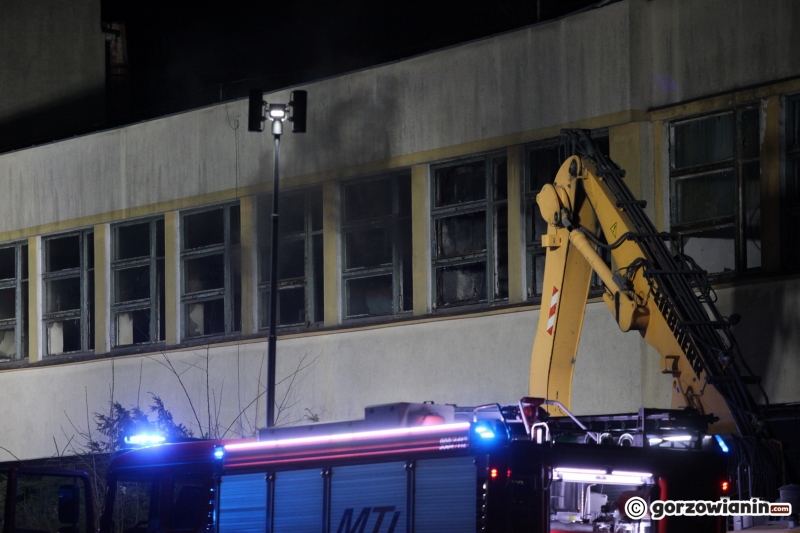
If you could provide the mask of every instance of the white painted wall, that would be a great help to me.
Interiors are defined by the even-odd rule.
[[[278,382],[276,398],[280,401],[288,389],[286,422],[298,421],[311,412],[325,421],[361,418],[365,406],[400,401],[431,401],[472,405],[493,402],[515,402],[527,393],[530,352],[539,311],[530,310],[486,317],[460,318],[358,331],[344,331],[278,341]],[[261,342],[186,351],[98,360],[82,363],[0,372],[0,389],[7,400],[0,405],[0,445],[21,458],[46,457],[55,453],[54,439],[62,449],[76,433],[72,423],[85,431],[87,414],[107,410],[110,396],[124,405],[148,405],[150,393],[159,395],[173,411],[175,419],[199,431],[192,404],[203,429],[208,426],[209,400],[213,427],[217,418],[225,428],[232,424],[241,410],[247,411],[243,430],[264,424],[264,400],[245,409],[263,389],[266,344]],[[581,346],[576,373],[576,411],[586,413],[601,407],[618,411],[635,411],[641,403],[637,389],[628,394],[609,393],[621,386],[629,387],[639,379],[640,367],[637,339],[614,330],[608,336],[604,326],[615,326],[603,304],[592,304],[586,340]],[[165,366],[169,361],[180,375],[191,403],[175,374]],[[299,365],[304,366],[292,384],[288,384]],[[604,376],[602,389],[596,377],[599,371]],[[206,361],[210,384],[206,388]],[[0,461],[6,459],[0,449]]]

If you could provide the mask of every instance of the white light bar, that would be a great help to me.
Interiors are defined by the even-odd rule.
[[[690,435],[675,435],[673,436],[667,436],[663,437],[663,440],[671,442],[687,442],[692,440],[692,436]]]
[[[422,426],[407,428],[398,428],[328,435],[293,438],[279,440],[263,441],[229,444],[224,446],[225,451],[234,452],[238,451],[271,449],[320,444],[338,444],[356,441],[389,438],[422,436],[439,433],[443,434],[461,431],[467,432],[471,425],[468,421],[459,423],[435,425],[429,426]]]
[[[553,471],[553,479],[568,482],[595,483],[601,484],[624,485],[632,485],[653,484],[652,474],[644,472],[622,471],[614,470],[609,474],[603,470],[561,467],[556,467]]]
[[[124,438],[125,443],[138,446],[146,446],[160,444],[166,441],[165,437],[158,435],[132,435]]]

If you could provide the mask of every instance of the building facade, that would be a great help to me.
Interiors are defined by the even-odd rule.
[[[760,374],[772,403],[800,402],[800,275],[800,35],[800,7],[790,0],[625,0],[597,9],[403,61],[308,84],[308,134],[283,136],[281,159],[281,223],[278,294],[278,414],[280,423],[359,418],[365,405],[426,400],[464,405],[515,401],[527,394],[531,349],[540,310],[543,252],[535,195],[558,167],[557,137],[562,127],[589,128],[600,146],[627,171],[627,181],[659,229],[680,233],[684,250],[712,274],[721,311],[743,315],[734,330],[748,363]],[[197,434],[244,435],[263,425],[269,249],[268,212],[272,162],[272,136],[246,131],[247,101],[231,102],[0,156],[0,330],[0,445],[20,458],[47,457],[75,445],[94,413],[107,411],[109,400],[145,407],[155,393]],[[642,407],[670,407],[670,377],[661,373],[659,357],[638,335],[621,333],[604,304],[595,298],[589,303],[575,367],[572,405],[577,414],[630,412]],[[289,90],[264,96],[267,101],[287,102]]]

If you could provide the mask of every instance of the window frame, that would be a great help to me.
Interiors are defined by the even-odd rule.
[[[411,316],[413,312],[413,283],[409,289],[410,294],[406,295],[403,276],[403,241],[401,233],[401,222],[407,220],[410,228],[408,239],[413,240],[413,216],[410,210],[407,215],[400,214],[400,180],[407,179],[411,189],[411,174],[409,169],[341,181],[338,185],[340,189],[341,219],[339,226],[340,240],[341,266],[338,273],[341,283],[342,323],[349,323],[391,319]],[[365,228],[390,228],[392,241],[392,262],[375,266],[347,268],[347,241],[346,234],[350,231]],[[388,275],[392,274],[392,309],[390,313],[348,315],[348,281]],[[391,193],[392,213],[383,216],[346,221],[345,216],[347,208],[346,187],[356,184],[363,184],[383,180],[391,180]],[[406,310],[404,304],[407,298],[410,300],[410,308]],[[413,282],[413,259],[410,258],[412,271],[412,284]],[[409,210],[413,208],[410,201]],[[409,197],[413,193],[409,189]]]
[[[732,227],[734,236],[733,251],[734,249],[733,269],[719,272],[708,272],[709,278],[715,282],[757,273],[761,270],[759,257],[759,266],[747,267],[747,241],[745,215],[745,189],[743,166],[757,161],[761,170],[761,149],[756,157],[745,158],[743,152],[743,135],[742,118],[745,111],[757,111],[759,130],[762,126],[764,112],[758,102],[747,102],[741,104],[700,114],[676,118],[668,123],[668,157],[669,217],[670,231],[678,235],[677,241],[683,254],[685,247],[684,237]],[[732,170],[734,178],[734,214],[689,222],[676,223],[673,218],[677,200],[676,183],[681,180]],[[732,157],[714,162],[675,168],[676,153],[675,126],[728,114],[733,114]],[[701,263],[700,268],[706,268]]]
[[[15,289],[15,318],[0,320],[0,329],[5,330],[13,328],[15,332],[15,352],[13,357],[5,360],[0,359],[3,363],[16,361],[29,357],[28,348],[28,318],[27,314],[28,308],[28,303],[24,297],[23,286],[28,283],[27,290],[30,291],[28,261],[28,241],[19,241],[0,245],[0,249],[14,249],[15,273],[14,278],[10,278],[0,281],[0,290]]]
[[[543,262],[547,249],[541,245],[541,235],[538,240],[531,239],[529,233],[535,226],[537,218],[541,219],[536,201],[536,197],[541,189],[533,189],[530,159],[531,152],[543,149],[553,149],[560,150],[561,142],[559,137],[553,137],[526,144],[523,148],[523,169],[524,175],[521,181],[523,203],[525,260],[525,294],[527,302],[541,303],[543,295],[536,293],[535,280],[532,280],[532,270],[535,266],[535,257],[542,257]],[[588,297],[600,297],[606,288],[596,272],[592,272],[591,282]],[[608,127],[591,130],[590,135],[595,142],[603,140],[610,152],[610,140]],[[611,256],[610,251],[602,248],[597,251],[607,264],[611,264]],[[547,183],[552,183],[556,177],[555,173]],[[605,237],[601,234],[599,238],[605,242]]]
[[[180,302],[181,338],[188,342],[237,335],[241,334],[241,300],[239,305],[240,329],[235,329],[236,308],[233,266],[232,262],[235,248],[239,248],[239,283],[241,292],[241,210],[239,214],[239,236],[238,243],[232,243],[231,225],[231,209],[240,209],[239,201],[234,201],[187,210],[180,212]],[[223,242],[186,250],[186,218],[192,215],[218,210],[223,209]],[[186,293],[188,277],[186,273],[188,260],[218,255],[221,253],[223,257],[223,287],[198,291],[193,293]],[[221,299],[223,300],[224,312],[224,331],[199,335],[190,335],[188,330],[189,324],[189,305]]]
[[[286,324],[277,323],[276,328],[283,330],[301,330],[321,326],[324,321],[324,293],[317,294],[317,283],[324,287],[324,279],[317,279],[314,271],[315,261],[314,243],[315,239],[323,240],[322,203],[322,186],[297,189],[289,189],[279,193],[279,202],[287,196],[303,196],[304,216],[304,230],[284,233],[279,228],[278,245],[280,262],[281,243],[285,241],[296,241],[304,238],[304,276],[278,280],[277,314],[280,319],[280,290],[303,288],[305,296],[304,308],[305,312],[305,321]],[[258,319],[258,331],[265,332],[269,326],[270,265],[263,262],[270,260],[271,248],[271,228],[272,194],[258,196],[256,203],[258,211],[257,218],[267,222],[257,224],[259,228],[257,233],[258,247],[257,275]],[[313,228],[313,195],[319,195],[320,207],[320,221],[318,229]],[[324,278],[324,264],[319,276]],[[279,225],[281,220],[281,210],[279,204]],[[322,300],[317,306],[318,297]]]
[[[498,296],[500,289],[500,282],[498,277],[497,214],[500,208],[506,208],[506,239],[508,239],[508,157],[507,150],[502,150],[450,160],[430,165],[430,239],[431,253],[431,307],[433,313],[455,310],[467,311],[507,304],[509,300],[507,287],[506,296]],[[438,257],[439,243],[437,222],[453,216],[480,212],[485,211],[486,246],[484,250],[450,257]],[[484,199],[437,207],[436,202],[437,194],[436,171],[440,169],[473,163],[478,161],[484,161],[485,194]],[[471,300],[448,304],[439,304],[440,284],[437,268],[476,263],[480,260],[485,262],[485,282],[486,292],[485,299]],[[506,194],[504,199],[495,199],[496,181],[494,161],[506,160]],[[505,259],[507,269],[509,259],[507,255]],[[508,252],[508,240],[506,240],[506,255]]]
[[[784,101],[785,118],[783,132],[783,155],[784,169],[781,182],[781,189],[782,227],[787,229],[787,234],[781,237],[781,241],[787,243],[800,242],[800,92],[785,96]],[[800,270],[800,246],[781,245],[782,253],[782,266],[784,270],[791,271]],[[792,191],[790,187],[792,180],[795,184],[796,190]],[[797,198],[790,197],[793,191]]]
[[[94,272],[96,267],[93,256],[90,262],[90,252],[94,252],[94,228],[89,228],[42,237],[41,241],[43,266],[41,278],[42,288],[42,316],[44,351],[46,357],[80,353],[87,353],[95,350],[94,339],[94,323],[96,312],[94,305]],[[77,277],[80,281],[80,309],[54,312],[47,313],[48,281],[63,279],[73,279]],[[49,262],[48,249],[48,242],[54,239],[77,236],[79,240],[79,267],[50,272],[46,271]],[[50,354],[50,340],[48,328],[48,323],[61,322],[80,319],[81,339],[81,349]]]
[[[128,220],[111,226],[112,242],[111,241],[110,281],[109,286],[111,291],[110,304],[111,348],[123,348],[164,343],[166,338],[161,338],[162,323],[165,319],[161,307],[163,298],[165,304],[165,288],[159,281],[158,262],[161,261],[164,269],[164,278],[166,268],[165,249],[162,256],[158,256],[158,226],[161,221],[162,241],[165,245],[165,236],[164,215],[143,219]],[[117,294],[117,271],[143,266],[149,266],[149,297],[145,299],[131,300],[119,303],[115,302]],[[150,309],[149,341],[119,345],[117,317],[119,313],[136,311]],[[149,255],[120,260],[116,259],[119,246],[119,230],[124,227],[140,225],[145,223],[149,224]]]

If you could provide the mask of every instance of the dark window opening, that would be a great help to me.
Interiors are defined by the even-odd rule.
[[[486,286],[486,262],[479,262],[441,267],[436,269],[437,299],[443,306],[485,300],[487,295]]]
[[[303,190],[283,192],[279,197],[278,279],[277,296],[277,326],[306,326],[323,321],[323,268],[322,231],[322,191],[321,186]],[[271,196],[258,197],[257,207],[259,258],[259,288],[260,328],[266,328],[269,324],[270,273],[271,265],[271,226],[272,200]]]
[[[785,140],[785,174],[782,192],[782,227],[788,235],[781,235],[781,242],[787,244],[781,248],[782,267],[789,270],[800,270],[800,213],[800,94],[787,98],[785,107],[786,115],[784,136]],[[747,199],[755,196],[754,192],[756,181],[754,177],[755,171],[751,170],[750,175]],[[749,201],[747,210],[750,214],[755,210],[754,201]],[[748,221],[748,228],[752,224]]]
[[[0,248],[0,362],[10,361],[28,357],[27,341],[28,301],[28,245],[24,243],[16,243]]]
[[[434,167],[432,184],[434,199],[432,209],[434,289],[434,309],[460,305],[498,302],[508,299],[508,189],[507,158],[503,153]]]
[[[234,333],[241,330],[241,219],[239,206],[235,204],[183,215],[182,219],[184,227],[181,256],[183,273],[182,298],[184,333],[187,338]]]
[[[163,341],[165,337],[165,314],[164,269],[165,230],[163,218],[116,225],[112,228],[113,251],[111,267],[112,275],[112,345],[117,347]]]
[[[347,319],[395,315],[413,311],[411,220],[411,181],[409,172],[348,182],[342,186],[345,217],[342,227],[343,262],[342,269],[344,314]]]
[[[394,310],[393,305],[393,276],[389,274],[362,278],[346,279],[346,291],[347,317],[374,316],[392,314]]]
[[[47,355],[94,350],[94,233],[91,229],[63,236],[43,238],[45,272],[42,273],[43,295],[43,320],[45,324]]]
[[[681,236],[679,243],[681,252],[691,256],[701,267],[716,277],[733,275],[761,266],[760,176],[760,109],[756,106],[745,106],[717,114],[674,122],[670,127],[670,216],[671,230]]]

